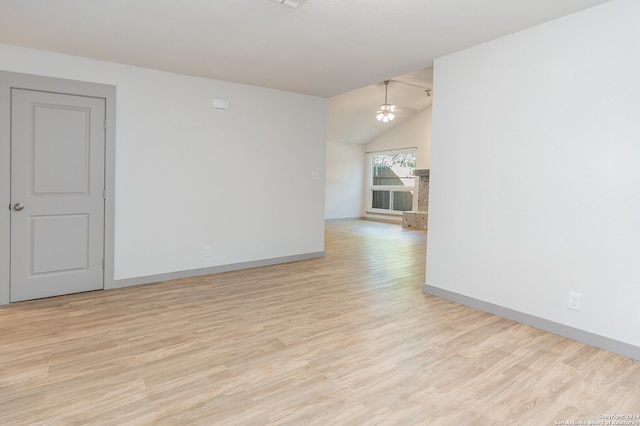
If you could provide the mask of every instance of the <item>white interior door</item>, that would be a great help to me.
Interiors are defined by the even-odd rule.
[[[105,99],[17,89],[11,89],[11,249],[10,298],[11,302],[99,289],[103,288],[104,197]]]

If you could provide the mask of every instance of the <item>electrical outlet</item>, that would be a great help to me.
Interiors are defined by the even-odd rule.
[[[569,292],[569,299],[568,308],[573,310],[580,311],[581,309],[581,294],[579,293],[573,292]]]
[[[211,246],[205,246],[204,249],[204,256],[206,257],[210,257],[212,254],[212,250]]]
[[[311,179],[314,180],[319,180],[319,175],[320,175],[318,171],[312,171],[311,174]]]

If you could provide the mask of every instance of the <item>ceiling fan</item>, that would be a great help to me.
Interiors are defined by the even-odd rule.
[[[385,90],[385,96],[384,103],[380,105],[379,109],[376,113],[376,119],[384,123],[387,123],[395,118],[396,106],[388,103],[387,94],[388,96],[388,85],[391,80],[384,80]]]
[[[388,103],[388,86],[391,81],[399,83],[409,84],[394,80],[384,80],[385,90],[385,94],[384,103],[380,105],[376,113],[376,119],[381,122],[387,124],[391,121],[395,119],[396,115],[400,113],[414,113],[418,110],[414,108],[402,108],[392,104]],[[430,96],[430,91],[426,90],[427,96]]]

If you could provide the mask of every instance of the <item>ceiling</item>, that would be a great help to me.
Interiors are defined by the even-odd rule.
[[[430,68],[435,58],[608,1],[602,0],[302,0],[297,8],[285,7],[274,0],[0,0],[0,43],[16,45],[184,74],[330,98],[329,139],[358,143],[370,141],[374,127],[380,131],[380,122],[368,122],[369,131],[354,124],[364,120],[365,108],[370,117],[384,100],[384,87],[382,81],[390,78],[416,80],[422,85],[431,84]],[[414,99],[402,94],[410,92],[409,87],[391,82],[389,86],[389,101],[400,106],[418,109],[424,106],[424,94],[416,88]],[[403,121],[400,115],[394,124]]]

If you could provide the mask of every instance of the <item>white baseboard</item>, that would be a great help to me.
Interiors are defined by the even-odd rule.
[[[347,217],[343,218],[337,218],[325,219],[325,223],[341,222],[346,221],[350,221],[363,220],[366,218],[362,217]]]

